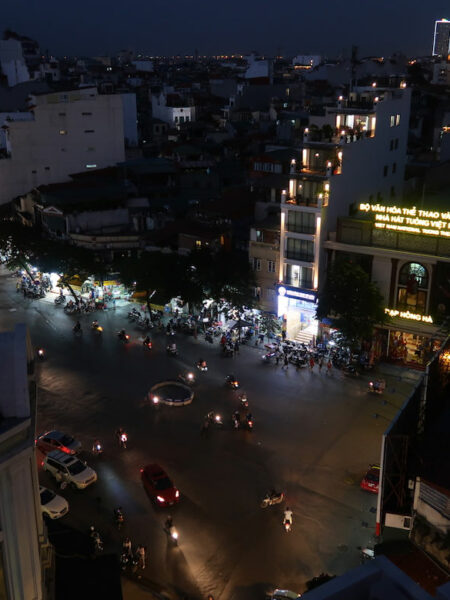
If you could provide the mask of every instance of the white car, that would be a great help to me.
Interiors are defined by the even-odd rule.
[[[57,519],[63,516],[68,512],[69,508],[68,502],[61,496],[57,495],[52,491],[40,485],[40,496],[41,508],[43,515],[51,519]]]
[[[270,596],[270,600],[298,600],[301,596],[301,594],[288,590],[280,589],[276,589]]]
[[[58,450],[54,450],[46,455],[43,462],[43,470],[52,474],[55,479],[64,487],[69,484],[78,489],[84,489],[89,485],[97,481],[97,473],[77,458]]]

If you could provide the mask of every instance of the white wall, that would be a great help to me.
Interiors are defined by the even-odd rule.
[[[123,116],[124,136],[128,147],[134,147],[138,146],[137,110],[136,101],[136,94],[132,93],[126,93],[122,94],[121,93],[123,109]]]
[[[7,40],[0,40],[0,69],[7,78],[8,86],[11,87],[23,82],[29,81],[30,77],[23,55],[21,43],[18,40],[11,39]]]
[[[9,123],[9,136],[11,147],[11,158],[0,160],[0,204],[5,203],[37,186],[69,180],[69,175],[91,168],[104,168],[125,160],[124,143],[123,108],[121,95],[98,95],[95,87],[66,93],[53,93],[35,97],[34,121],[15,122]],[[86,165],[97,165],[90,168]]]

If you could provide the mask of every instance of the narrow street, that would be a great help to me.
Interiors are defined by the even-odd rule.
[[[149,351],[142,346],[142,333],[127,321],[127,307],[80,318],[84,334],[76,338],[71,331],[75,320],[49,301],[25,299],[15,291],[15,279],[2,269],[0,276],[0,319],[2,330],[12,328],[16,322],[27,322],[34,347],[44,346],[48,357],[39,367],[37,435],[53,428],[66,432],[83,442],[82,458],[98,472],[98,482],[81,492],[66,488],[60,493],[69,501],[70,511],[60,522],[84,532],[93,524],[105,540],[105,551],[119,552],[124,535],[147,547],[148,565],[141,577],[171,592],[200,598],[211,592],[215,599],[259,599],[261,593],[276,586],[303,592],[305,581],[322,572],[340,574],[359,563],[360,547],[371,543],[374,530],[376,496],[361,491],[358,485],[370,462],[379,462],[381,436],[413,383],[389,377],[385,396],[367,394],[368,376],[350,380],[334,369],[332,375],[291,367],[286,371],[261,361],[262,350],[244,345],[236,358],[222,358],[217,339],[213,345],[177,333],[178,358],[166,354],[167,335],[152,330],[153,349]],[[169,545],[162,525],[170,511],[153,507],[140,481],[140,468],[151,462],[160,463],[181,491],[180,503],[170,510],[180,535],[178,547]],[[179,373],[193,367],[201,355],[209,362],[207,373],[196,372],[195,398],[190,406],[174,408],[162,405],[157,411],[144,399],[150,387],[158,381],[176,378]],[[225,375],[234,372],[248,396],[255,423],[253,432],[232,430],[231,418],[239,394],[225,387]],[[286,533],[282,525],[284,504],[262,510],[259,505],[265,491],[273,487],[284,491],[294,515],[292,532]],[[205,414],[212,409],[224,417],[225,427],[200,437],[200,428]],[[120,425],[126,429],[130,441],[126,450],[118,448],[114,434]],[[123,506],[126,526],[118,533],[113,518],[113,507]],[[102,457],[95,457],[89,452],[96,437],[105,445]],[[40,469],[40,483],[58,492],[56,482]],[[127,346],[118,340],[116,333],[123,326],[132,337]],[[104,329],[102,336],[94,335],[88,327],[95,317]]]

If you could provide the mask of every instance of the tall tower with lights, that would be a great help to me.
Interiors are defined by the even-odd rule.
[[[443,19],[435,21],[434,37],[433,42],[433,50],[432,52],[433,56],[441,56],[446,58],[449,54],[450,30],[450,21],[443,18]]]

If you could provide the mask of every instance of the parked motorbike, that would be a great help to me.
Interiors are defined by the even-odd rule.
[[[282,503],[285,497],[284,493],[282,492],[276,493],[278,492],[272,491],[266,494],[260,504],[261,508],[267,508],[267,507]]]
[[[64,295],[59,295],[61,296],[57,296],[54,300],[55,305],[60,305],[64,304],[66,299]]]

